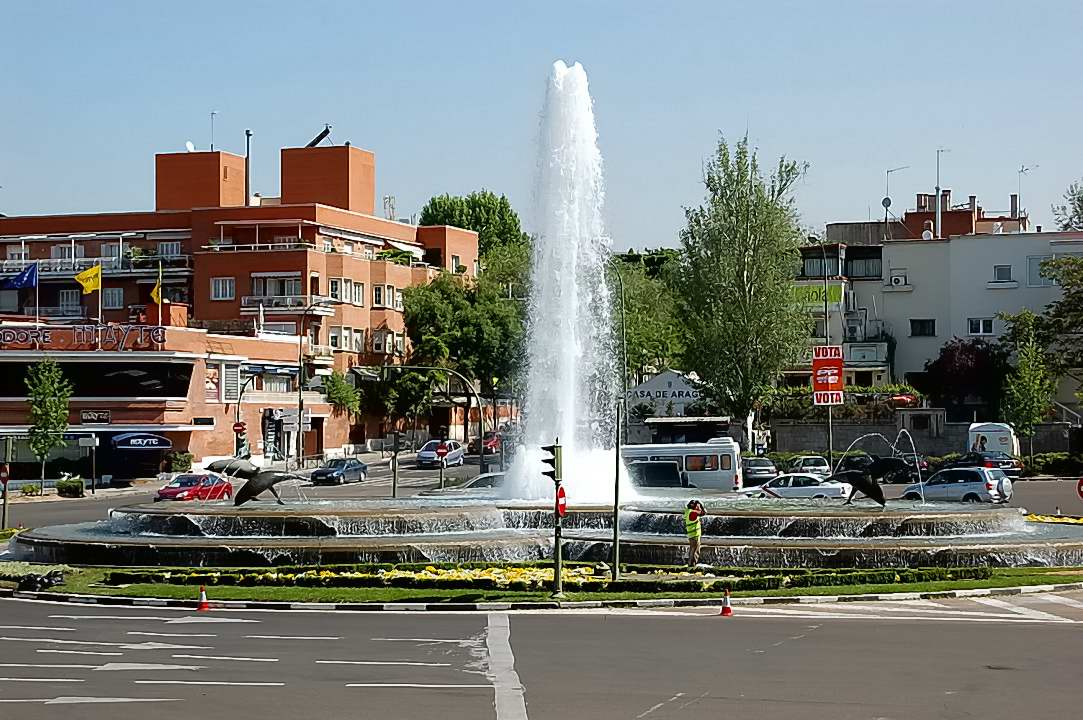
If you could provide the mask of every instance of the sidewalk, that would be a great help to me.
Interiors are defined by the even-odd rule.
[[[131,480],[131,485],[127,487],[98,487],[95,493],[91,493],[90,485],[86,486],[85,499],[91,499],[98,497],[120,497],[145,493],[157,489],[160,484],[158,478],[146,478]],[[55,481],[46,480],[46,495],[23,496],[18,488],[9,486],[8,491],[8,500],[10,504],[44,502],[68,500],[75,500],[79,498],[72,498],[62,497],[56,494],[55,489],[49,491]]]

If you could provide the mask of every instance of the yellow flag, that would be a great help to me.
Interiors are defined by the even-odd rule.
[[[152,290],[150,295],[153,302],[160,304],[162,301],[161,296],[162,274],[162,267],[161,262],[159,262],[157,283]]]
[[[101,278],[102,266],[98,264],[85,270],[75,276],[75,280],[79,282],[82,287],[82,294],[84,295],[101,290]]]

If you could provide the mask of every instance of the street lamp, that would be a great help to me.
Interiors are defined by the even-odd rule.
[[[824,300],[824,346],[830,345],[830,331],[828,301],[829,291],[827,257],[826,252],[826,243],[821,243],[823,270]],[[832,405],[828,404],[827,408],[828,458],[829,469],[833,464],[833,416]],[[837,256],[838,256],[837,262],[841,263],[841,248],[838,248]]]
[[[619,508],[620,475],[621,461],[620,452],[622,439],[621,435],[622,427],[624,432],[624,441],[627,441],[627,385],[628,373],[625,302],[625,290],[619,264],[612,255],[608,260],[618,281],[620,300],[622,344],[622,395],[616,407],[614,478],[614,495],[612,524],[613,530],[613,553],[611,575],[613,581],[619,580],[619,545],[620,541]]]
[[[315,307],[327,307],[338,303],[336,299],[324,297],[317,297],[310,302],[301,315],[298,330],[298,356],[297,360],[298,372],[296,449],[298,470],[302,469],[304,448],[303,415],[304,406],[303,393],[304,367],[303,362],[303,343],[305,331],[305,320]]]

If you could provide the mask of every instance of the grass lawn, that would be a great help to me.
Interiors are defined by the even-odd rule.
[[[351,588],[209,586],[208,591],[211,600],[251,600],[284,602],[371,603],[401,602],[428,603],[455,602],[531,602],[550,600],[546,592],[479,591],[466,589]],[[995,569],[993,577],[985,580],[948,581],[923,583],[792,588],[734,593],[733,597],[750,596],[782,596],[890,593],[897,592],[931,592],[969,588],[992,588],[1028,585],[1073,583],[1083,581],[1083,571],[1075,569],[1023,568]],[[54,592],[135,597],[149,597],[196,600],[198,596],[198,586],[155,584],[137,584],[120,587],[101,585],[106,569],[77,568],[67,575],[65,584],[54,588]],[[663,593],[618,592],[566,593],[567,601],[647,599],[671,596]],[[721,592],[681,593],[673,594],[682,597],[721,598]]]

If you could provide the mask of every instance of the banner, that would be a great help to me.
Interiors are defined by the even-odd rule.
[[[824,287],[821,283],[810,285],[797,285],[793,286],[794,295],[796,300],[812,309],[822,308],[824,301]],[[843,284],[828,284],[827,291],[827,303],[836,305],[841,304],[843,297]]]

